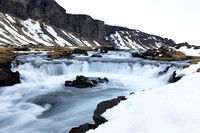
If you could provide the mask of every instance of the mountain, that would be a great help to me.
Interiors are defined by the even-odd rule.
[[[93,18],[87,15],[82,15],[68,14],[65,9],[58,5],[55,0],[0,0],[0,43],[3,45],[17,45],[17,46],[29,44],[34,45],[38,44],[42,44],[48,46],[108,46],[112,46],[123,49],[139,49],[156,48],[162,46],[170,45],[174,45],[175,43],[172,39],[164,38],[158,36],[145,33],[138,30],[131,29],[123,27],[106,25],[103,21],[93,19]]]

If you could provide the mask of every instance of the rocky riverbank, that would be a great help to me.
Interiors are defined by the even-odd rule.
[[[95,129],[96,128],[100,125],[108,121],[103,117],[101,116],[106,110],[111,108],[119,104],[121,101],[126,100],[125,96],[120,96],[116,98],[110,100],[104,101],[98,104],[96,110],[94,112],[93,119],[95,123],[96,124],[91,124],[87,123],[79,126],[80,127],[75,127],[71,129],[69,133],[84,133],[89,130],[91,129]]]
[[[0,51],[0,86],[8,86],[13,85],[19,83],[20,83],[20,75],[18,71],[17,72],[13,72],[9,69],[11,69],[11,63],[15,58],[15,57],[19,55],[19,54],[11,52],[12,51]]]

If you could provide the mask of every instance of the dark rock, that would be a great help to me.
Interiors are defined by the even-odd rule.
[[[130,95],[136,94],[135,93],[135,92],[131,92]]]
[[[154,56],[152,57],[157,56],[159,55],[159,52],[155,49],[152,50],[150,49],[143,53],[143,56]]]
[[[100,53],[108,53],[108,51],[114,51],[119,50],[114,47],[103,47],[100,49]]]
[[[14,50],[17,51],[29,51],[31,50],[26,47],[15,47]]]
[[[80,49],[77,48],[73,50],[72,53],[75,54],[83,54],[88,55],[87,51]]]
[[[1,68],[0,73],[0,86],[8,86],[13,85],[19,83],[20,83],[20,74],[17,70],[17,72],[13,72],[9,70],[2,70]]]
[[[47,53],[47,57],[55,59],[62,58],[73,58],[74,56],[69,52],[58,51],[58,53],[56,50],[55,52],[51,52]]]
[[[94,54],[90,57],[96,57],[101,58],[103,56],[96,54]]]
[[[136,30],[129,29],[124,27],[105,25],[103,21],[93,19],[92,17],[87,15],[83,15],[67,14],[65,9],[60,6],[55,0],[0,0],[0,12],[10,14],[15,17],[25,20],[25,19],[30,18],[34,20],[39,20],[43,22],[49,23],[51,25],[55,27],[61,28],[65,30],[78,33],[81,39],[81,37],[87,37],[88,39],[97,40],[101,45],[102,46],[112,46],[116,48],[117,46],[116,44],[110,36],[111,34],[115,34],[117,30],[118,31],[124,31],[129,32],[130,36],[131,34],[131,39],[143,47],[147,47],[152,48],[152,46],[157,47],[156,43],[159,43],[163,45],[167,45],[171,46],[176,44],[173,40],[167,38],[163,38],[155,35],[152,35]],[[22,25],[20,23],[16,23],[16,26],[22,28]],[[76,43],[73,45],[77,45]],[[102,50],[105,51],[107,50]]]
[[[72,31],[79,33],[83,36],[96,36],[99,38],[103,39],[105,34],[104,22],[103,21],[95,20],[91,17],[87,15],[79,15],[67,14],[65,9],[58,5],[56,1],[54,0],[1,0],[0,3],[0,11],[4,13],[9,13],[16,17],[23,19],[31,18],[36,20],[37,19],[42,19],[42,20],[51,24],[57,27]]]
[[[139,53],[135,52],[137,53],[132,53],[132,57],[135,57],[144,58],[144,57],[143,53]]]
[[[85,124],[78,126],[80,127],[75,127],[71,129],[69,133],[85,133],[85,132],[90,130],[91,129],[95,129],[96,127],[97,126],[93,124],[89,124],[87,123]]]
[[[167,66],[164,70],[159,72],[158,75],[159,76],[166,74],[170,68],[170,66]]]
[[[177,74],[175,70],[173,73],[173,74],[169,80],[169,83],[174,83],[180,80],[182,77],[177,77]]]
[[[65,86],[70,86],[74,87],[81,88],[93,87],[100,83],[107,83],[108,81],[109,80],[105,77],[106,78],[88,78],[81,75],[82,76],[78,76],[77,75],[76,80],[70,81],[65,81]]]
[[[106,110],[111,108],[119,104],[121,102],[119,101],[126,100],[125,96],[120,96],[118,97],[117,98],[105,101],[102,102],[98,104],[96,110],[94,112],[93,119],[95,122],[95,124],[97,127],[102,124],[106,122],[107,122],[107,120],[101,116]]]
[[[106,49],[102,49],[101,48],[100,53],[108,53],[108,50]]]

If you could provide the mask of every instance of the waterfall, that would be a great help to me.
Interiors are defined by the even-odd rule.
[[[74,126],[89,122],[92,123],[92,114],[98,103],[104,100],[110,99],[120,95],[128,95],[130,92],[143,90],[158,87],[167,84],[170,77],[174,70],[180,69],[178,68],[185,63],[149,61],[131,57],[129,52],[110,52],[106,54],[102,54],[102,58],[95,58],[78,55],[73,59],[50,59],[45,56],[45,54],[37,54],[23,55],[16,58],[20,64],[12,63],[12,71],[19,71],[21,76],[22,83],[12,86],[1,88],[0,97],[0,132],[15,133],[33,132],[36,133],[60,133],[67,132]],[[65,87],[63,83],[67,80],[73,80],[78,75],[82,75],[90,77],[106,77],[109,79],[109,83],[100,84],[92,88],[81,89],[72,87]],[[163,73],[169,65],[170,69],[167,72]],[[93,52],[89,52],[89,56],[95,53]]]

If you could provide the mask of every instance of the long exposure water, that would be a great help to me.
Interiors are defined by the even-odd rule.
[[[21,76],[21,83],[13,86],[3,87],[0,90],[0,133],[67,133],[72,127],[87,123],[94,123],[92,119],[93,112],[99,102],[123,95],[127,96],[132,92],[140,91],[162,86],[168,83],[170,77],[174,71],[181,68],[185,63],[149,61],[131,57],[131,52],[110,52],[106,54],[102,54],[103,58],[95,58],[89,57],[96,52],[89,52],[89,56],[78,55],[73,59],[51,59],[46,57],[45,54],[35,54],[23,55],[15,58],[21,62],[18,66],[14,61],[12,67],[12,71],[19,71]],[[74,87],[68,87],[64,86],[65,80],[74,80],[77,75],[83,75],[89,77],[100,77],[102,78],[107,77],[110,81],[107,83],[103,83],[91,88],[82,89]],[[165,74],[158,74],[167,68],[168,65],[170,68]]]

